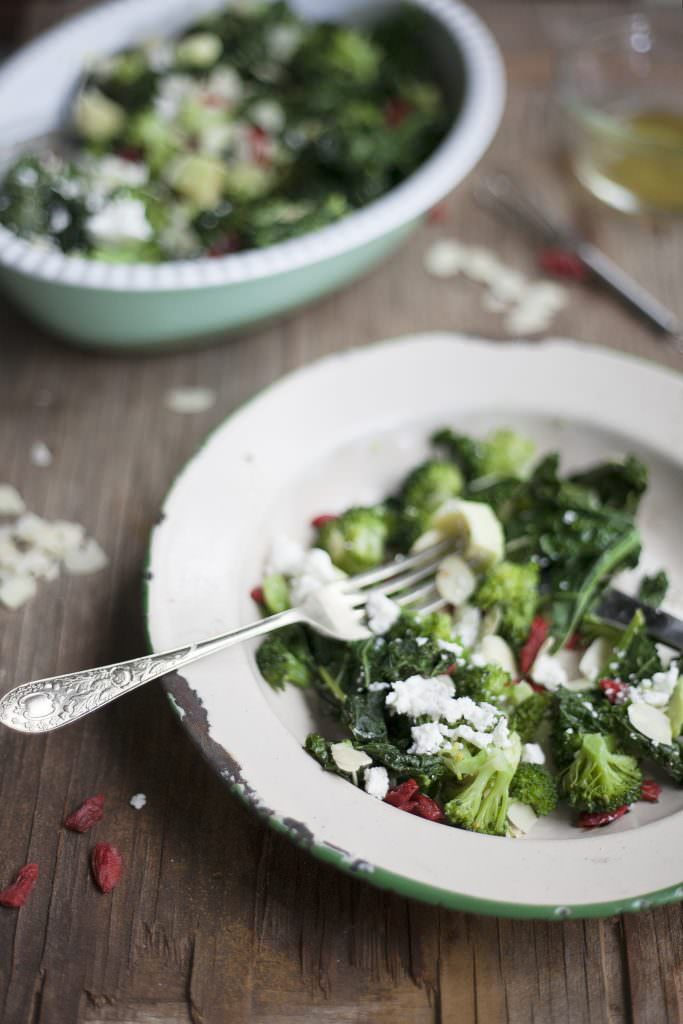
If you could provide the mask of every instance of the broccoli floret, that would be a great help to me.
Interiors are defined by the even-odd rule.
[[[256,660],[262,675],[274,689],[283,689],[288,682],[302,688],[308,687],[314,680],[314,670],[305,634],[298,626],[269,635],[257,650]]]
[[[652,575],[643,577],[640,584],[638,594],[638,599],[642,602],[652,607],[658,607],[662,602],[666,596],[669,585],[669,581],[666,573],[662,570]]]
[[[478,703],[485,702],[498,705],[509,696],[513,685],[510,675],[502,667],[492,664],[481,666],[468,664],[463,666],[458,666],[453,675],[453,680],[456,686],[456,692],[458,696],[467,696]]]
[[[548,710],[550,702],[550,694],[534,692],[521,703],[515,707],[509,716],[509,723],[510,729],[518,734],[524,743],[534,742],[539,728]]]
[[[437,642],[441,640],[447,642],[453,642],[454,638],[453,622],[451,616],[444,612],[435,612],[425,615],[405,610],[391,629],[388,635],[392,638],[409,634],[428,638]]]
[[[588,733],[581,737],[581,743],[571,763],[560,775],[560,785],[570,804],[578,810],[592,812],[613,810],[639,800],[643,775],[635,758],[620,751],[614,736]]]
[[[533,442],[510,430],[501,429],[493,433],[488,439],[480,441],[457,433],[449,429],[443,429],[432,435],[432,443],[446,450],[450,458],[460,466],[468,482],[486,477],[521,479],[525,477],[535,450]]]
[[[558,798],[557,784],[553,776],[544,766],[536,764],[520,763],[511,783],[510,792],[511,798],[526,804],[540,817],[549,814],[557,808]]]
[[[452,799],[445,804],[444,811],[451,824],[471,831],[502,836],[506,834],[506,823],[510,797],[510,787],[519,763],[521,747],[518,737],[513,736],[509,748],[496,747],[484,749],[475,754],[466,756],[456,765],[455,770],[465,780]]]
[[[408,550],[419,536],[428,530],[435,512],[449,499],[460,494],[464,484],[463,475],[456,464],[443,460],[430,460],[415,468],[404,481],[397,500],[399,509],[394,532],[393,541],[400,550]]]
[[[523,479],[535,453],[535,446],[532,441],[509,429],[502,429],[493,433],[483,444],[483,456],[479,468],[479,475]]]
[[[384,559],[389,528],[387,510],[381,506],[364,508],[360,507],[353,508],[333,520],[328,520],[319,527],[316,544],[328,552],[333,562],[337,567],[350,574],[359,573],[379,565]]]
[[[494,566],[489,572],[473,598],[473,602],[484,611],[497,607],[501,611],[501,619],[498,632],[515,648],[519,649],[526,641],[538,604],[539,580],[539,566],[533,562],[519,564],[503,561]]]

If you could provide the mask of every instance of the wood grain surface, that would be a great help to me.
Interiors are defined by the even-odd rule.
[[[25,909],[0,911],[0,1020],[5,1024],[223,1024],[300,1024],[424,1024],[436,1022],[495,1024],[664,1024],[683,1021],[683,920],[680,905],[604,921],[540,923],[499,920],[440,910],[376,890],[321,864],[257,822],[227,791],[201,760],[169,708],[158,684],[152,684],[89,719],[44,738],[0,733],[0,885],[28,860],[40,863],[40,881]],[[152,358],[97,356],[62,346],[3,304],[0,344],[0,479],[14,483],[37,514],[80,520],[108,551],[112,565],[99,575],[53,581],[23,611],[0,611],[0,686],[143,653],[141,574],[148,534],[170,482],[206,433],[258,388],[322,354],[415,330],[452,328],[497,337],[501,320],[483,309],[476,285],[428,279],[421,266],[425,247],[440,233],[494,247],[508,260],[531,272],[534,258],[522,241],[478,211],[471,197],[476,174],[451,198],[447,224],[424,227],[395,257],[363,281],[274,326],[212,348]],[[511,89],[504,125],[481,168],[510,167],[562,211],[573,211],[595,241],[683,316],[683,224],[628,221],[583,199],[570,185],[556,156],[558,122],[549,99],[555,47],[587,19],[605,14],[606,5],[488,3],[477,5],[504,47]],[[683,361],[602,293],[574,285],[570,303],[553,332],[624,350],[681,370]],[[99,894],[88,878],[88,853],[95,839],[113,842],[126,858],[124,880],[110,897]],[[197,384],[217,389],[217,403],[209,412],[186,418],[165,410],[162,397],[169,387]],[[106,795],[107,815],[91,838],[60,829],[64,813],[97,791]],[[65,4],[25,4],[24,32],[34,31]],[[55,452],[51,468],[33,467],[28,449],[40,439]],[[144,791],[149,803],[139,812],[129,806],[130,795]],[[633,417],[649,415],[646,395]]]

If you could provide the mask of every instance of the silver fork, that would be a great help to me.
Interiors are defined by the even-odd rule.
[[[371,594],[382,594],[392,598],[401,606],[410,606],[417,611],[428,613],[442,608],[446,603],[438,593],[434,580],[440,561],[453,544],[446,540],[415,554],[357,575],[324,585],[309,596],[298,606],[212,638],[173,650],[110,665],[26,683],[11,690],[0,699],[0,723],[20,732],[44,733],[74,722],[144,684],[243,641],[258,637],[292,624],[303,623],[325,635],[343,641],[365,639],[372,635],[365,623],[365,605]]]

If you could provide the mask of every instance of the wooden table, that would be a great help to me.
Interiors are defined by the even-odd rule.
[[[159,685],[153,684],[88,720],[44,738],[0,734],[0,881],[4,884],[25,861],[39,862],[41,879],[25,910],[0,912],[0,1019],[7,1024],[250,1022],[257,1024],[422,1022],[660,1024],[683,1019],[683,919],[679,905],[601,922],[516,923],[445,911],[389,895],[326,867],[253,819],[204,764],[168,707]],[[109,552],[112,566],[102,574],[52,582],[21,612],[0,611],[0,686],[135,655],[144,651],[139,584],[147,537],[167,488],[207,431],[259,388],[280,375],[325,353],[416,330],[451,328],[496,337],[501,320],[482,310],[476,286],[430,280],[422,270],[423,250],[440,233],[495,247],[507,259],[530,271],[534,262],[524,243],[479,212],[471,199],[473,176],[452,199],[448,224],[423,228],[394,258],[367,279],[274,327],[200,351],[155,357],[106,358],[64,347],[4,306],[0,361],[0,479],[15,483],[38,514],[81,520]],[[548,95],[555,43],[572,31],[574,21],[605,13],[605,6],[499,3],[481,5],[506,54],[511,93],[504,125],[482,167],[511,166],[563,209],[573,205],[597,242],[682,315],[683,225],[636,223],[576,199],[556,162]],[[622,349],[682,370],[683,362],[605,296],[576,286],[554,333]],[[110,897],[101,896],[88,880],[88,839],[59,829],[64,813],[97,791],[106,794],[108,814],[98,833],[125,852],[125,879]],[[185,418],[164,409],[162,398],[169,387],[196,384],[216,388],[219,400],[211,412]],[[51,468],[33,467],[28,449],[40,439],[55,452]],[[26,23],[35,29],[55,3],[29,6]],[[127,801],[139,790],[147,794],[148,806],[135,812]]]

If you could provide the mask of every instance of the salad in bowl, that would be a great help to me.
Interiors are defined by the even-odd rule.
[[[533,442],[504,428],[481,440],[443,429],[433,434],[434,456],[413,469],[382,503],[316,516],[314,545],[308,550],[283,536],[274,542],[263,580],[252,595],[264,612],[275,613],[301,601],[315,588],[449,538],[453,545],[440,564],[432,588],[414,605],[376,593],[367,602],[368,638],[348,643],[327,639],[301,625],[268,636],[256,653],[261,674],[272,687],[296,686],[315,692],[328,711],[329,730],[309,734],[304,747],[321,766],[394,807],[437,823],[495,836],[523,837],[541,817],[565,804],[578,827],[598,828],[622,817],[637,800],[657,802],[663,780],[683,783],[683,684],[677,652],[649,638],[641,611],[623,629],[607,622],[599,614],[600,597],[617,572],[637,567],[642,544],[634,516],[647,485],[647,469],[635,455],[607,461],[564,476],[556,452],[537,459]],[[663,572],[642,578],[640,598],[656,606],[666,594],[667,578]]]

